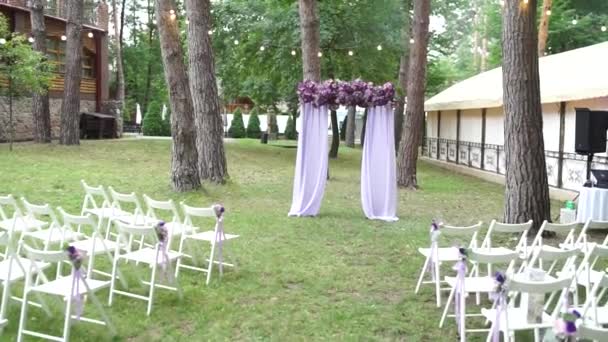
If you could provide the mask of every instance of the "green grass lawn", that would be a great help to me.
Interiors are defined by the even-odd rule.
[[[37,203],[49,202],[54,207],[61,206],[69,212],[79,213],[84,193],[79,182],[82,178],[90,184],[112,186],[118,191],[145,194],[157,199],[173,199],[194,206],[206,206],[219,201],[226,207],[226,231],[242,236],[225,248],[225,254],[238,264],[238,269],[227,271],[221,280],[214,274],[210,286],[205,286],[203,274],[184,271],[178,279],[184,290],[182,301],[174,293],[159,290],[151,317],[145,316],[145,302],[117,295],[113,307],[106,308],[118,331],[117,340],[142,341],[265,340],[288,341],[319,340],[370,340],[447,341],[456,339],[456,328],[452,319],[444,329],[437,328],[441,310],[436,308],[432,287],[426,286],[418,296],[413,293],[422,260],[416,249],[429,244],[428,228],[432,218],[440,218],[452,224],[461,225],[502,217],[503,187],[434,167],[423,162],[419,162],[419,191],[399,191],[398,222],[390,224],[365,220],[360,203],[360,150],[340,148],[339,159],[330,161],[331,179],[328,183],[320,215],[316,218],[290,218],[286,216],[290,206],[296,149],[261,144],[251,139],[226,144],[231,180],[224,186],[206,186],[201,190],[184,194],[173,193],[169,186],[170,141],[122,140],[117,141],[83,141],[80,147],[38,146],[29,143],[17,144],[14,152],[8,153],[8,146],[0,145],[0,195],[11,193]],[[111,339],[103,327],[78,322],[72,329],[72,341],[94,341]],[[48,329],[58,335],[63,316],[57,301],[54,318],[47,318],[42,311],[32,309],[29,327]],[[9,324],[0,340],[14,340],[17,331],[19,307],[16,303],[9,309]],[[146,269],[128,265],[122,269],[145,273]],[[107,305],[108,291],[102,291],[97,295]],[[85,314],[94,314],[93,305],[86,303]],[[132,283],[132,287],[145,291],[142,286]]]

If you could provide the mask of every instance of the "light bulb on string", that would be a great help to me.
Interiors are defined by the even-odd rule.
[[[3,45],[7,43],[5,42],[7,42],[5,38],[0,38],[0,45]]]
[[[157,25],[157,21],[154,19],[153,21],[152,19],[152,24],[155,25]]]
[[[171,15],[170,13],[170,18],[171,20],[175,20],[176,18],[176,16],[173,12]]]
[[[62,35],[61,38],[62,41],[66,41],[67,39],[68,38],[64,35]]]
[[[213,33],[212,29],[211,31],[210,29],[208,32],[209,35],[212,35]]]
[[[260,48],[260,51],[264,51],[265,49],[264,45],[263,47],[262,45]]]
[[[524,5],[525,4],[528,4],[529,0],[523,0]]]
[[[296,51],[294,50],[292,50],[291,53],[292,56],[295,56],[296,55]]]
[[[601,30],[602,32],[606,32],[607,31],[607,27],[604,25],[605,26],[601,26]]]
[[[348,50],[348,55],[351,56],[355,55],[354,54],[354,53],[351,49],[349,52]]]
[[[239,43],[239,41],[235,39],[234,41],[234,45],[238,45]]]
[[[409,42],[410,44],[414,44],[415,40],[412,38],[410,38]]]
[[[552,12],[549,8],[548,10],[545,11],[547,12],[545,12],[547,16],[549,16],[553,13]]]
[[[577,19],[573,19],[572,22],[573,25],[577,25],[578,21]]]
[[[93,38],[94,36],[95,35],[91,32],[89,32],[87,36],[90,38]]]
[[[29,37],[28,40],[28,42],[33,43],[35,42],[33,41],[35,41],[33,37]]]
[[[188,19],[186,19],[185,22],[186,25],[190,25],[188,24],[190,23]]]
[[[318,57],[322,57],[323,56],[322,52],[318,52]]]
[[[381,51],[382,50],[382,46],[380,45],[378,45],[377,48],[378,51]]]
[[[169,12],[171,14],[175,14],[175,12],[172,8]]]

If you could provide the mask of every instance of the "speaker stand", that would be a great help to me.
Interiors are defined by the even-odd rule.
[[[587,160],[586,177],[586,181],[583,186],[586,187],[592,187],[593,184],[591,180],[591,168],[592,162],[594,155],[593,153],[589,153],[588,155],[587,153]]]

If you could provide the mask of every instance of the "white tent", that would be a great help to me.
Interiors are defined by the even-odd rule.
[[[602,43],[558,54],[546,56],[539,59],[539,68],[542,103],[552,103],[604,97],[608,96],[608,42]],[[457,109],[488,108],[502,106],[502,68],[497,68],[475,76],[456,84],[426,101],[424,108],[428,111]]]

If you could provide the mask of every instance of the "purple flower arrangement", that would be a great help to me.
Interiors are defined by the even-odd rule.
[[[298,86],[297,92],[301,103],[312,103],[317,107],[324,106],[328,106],[332,109],[336,109],[339,105],[348,106],[357,106],[365,108],[376,106],[384,106],[392,103],[395,96],[395,90],[393,85],[389,81],[381,86],[375,86],[370,82],[365,82],[359,79],[357,79],[351,82],[328,80],[321,83],[317,83],[308,80],[300,83]]]
[[[84,256],[78,249],[73,246],[69,246],[66,248],[66,252],[70,261],[75,269],[77,270],[81,267],[84,257]]]

